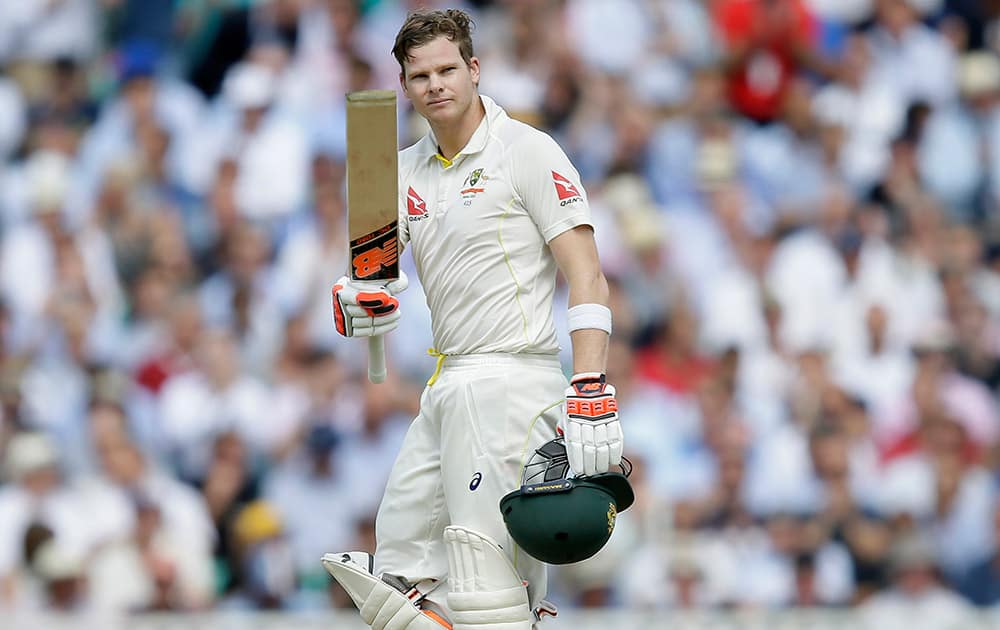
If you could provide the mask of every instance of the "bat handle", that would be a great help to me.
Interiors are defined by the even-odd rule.
[[[370,382],[375,383],[383,383],[387,374],[385,361],[384,340],[382,335],[368,337],[369,362],[368,373]]]

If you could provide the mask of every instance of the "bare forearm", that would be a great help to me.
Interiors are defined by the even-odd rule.
[[[592,372],[605,373],[606,365],[608,342],[608,334],[601,330],[589,329],[583,329],[571,333],[573,352],[573,374]]]
[[[575,375],[586,372],[605,372],[609,334],[612,324],[608,308],[609,300],[609,288],[607,280],[602,271],[592,229],[589,225],[582,225],[558,235],[550,243],[550,248],[569,286],[570,327],[573,350],[573,367]],[[574,307],[580,307],[573,313]]]
[[[571,336],[573,352],[573,371],[577,374],[585,372],[597,372],[604,373],[606,369],[607,352],[609,336],[607,332],[597,329],[586,328],[571,332]],[[609,300],[609,291],[607,281],[603,274],[598,271],[592,277],[580,279],[570,285],[570,293],[569,306],[573,307],[579,304],[599,304],[607,307]]]

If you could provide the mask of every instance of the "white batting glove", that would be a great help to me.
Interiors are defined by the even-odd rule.
[[[598,373],[581,373],[574,376],[566,393],[563,419],[559,430],[563,433],[570,467],[578,475],[588,476],[609,471],[611,467],[620,465],[623,448],[623,438],[619,419],[615,387],[605,382],[605,375]]]
[[[344,276],[337,280],[332,290],[332,298],[334,321],[337,331],[345,337],[364,337],[382,335],[392,331],[398,326],[400,316],[398,300],[394,297],[407,288],[409,278],[401,271],[398,279],[385,283],[378,281],[356,281]]]

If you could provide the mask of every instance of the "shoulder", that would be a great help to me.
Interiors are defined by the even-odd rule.
[[[427,159],[437,150],[429,136],[424,135],[420,140],[398,152],[398,167],[401,172],[413,170],[422,161]]]
[[[427,141],[427,137],[425,136],[415,143],[399,151],[399,161],[401,164],[405,161],[409,161],[411,162],[417,158],[417,156],[425,152],[425,145]]]
[[[520,165],[525,166],[556,162],[560,163],[567,158],[565,152],[557,142],[548,134],[523,122],[507,117],[493,134],[502,145],[505,159],[516,167]]]
[[[421,145],[425,139],[421,139],[421,140],[399,151],[398,160],[400,167],[413,164],[418,159],[417,157],[422,151]]]
[[[561,150],[557,142],[547,133],[521,121],[506,116],[496,131],[497,137],[512,150],[522,151],[545,150]]]

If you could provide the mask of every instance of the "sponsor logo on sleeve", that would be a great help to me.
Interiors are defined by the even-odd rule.
[[[555,171],[551,171],[553,181],[561,207],[578,201],[582,201],[582,196],[579,192],[578,188],[568,179]]]

